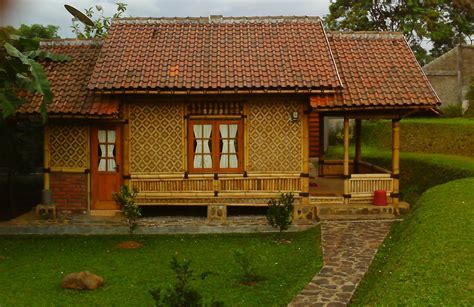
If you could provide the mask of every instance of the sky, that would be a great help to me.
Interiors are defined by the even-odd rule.
[[[36,23],[45,25],[51,24],[60,26],[59,35],[63,37],[73,37],[70,27],[72,17],[64,8],[63,4],[69,4],[81,10],[97,5],[102,5],[106,16],[111,16],[115,11],[115,2],[129,3],[125,17],[173,17],[221,15],[226,16],[260,16],[283,15],[296,15],[323,16],[327,14],[330,0],[95,0],[8,0],[10,5],[0,11],[0,25],[10,25],[17,27],[22,24],[32,24]]]

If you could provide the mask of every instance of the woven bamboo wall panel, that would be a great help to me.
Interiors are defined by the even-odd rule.
[[[209,179],[189,179],[185,180],[181,179],[153,180],[131,180],[132,187],[136,188],[141,192],[184,192],[209,191],[213,191],[213,178]]]
[[[64,125],[55,125],[50,127],[50,167],[73,168],[89,168],[88,144],[89,146],[88,137],[88,129],[86,126]]]
[[[184,170],[183,159],[183,136],[184,122],[183,105],[179,103],[142,103],[138,104],[131,104],[130,109],[130,173],[160,173],[179,172]]]
[[[257,101],[249,104],[248,116],[249,142],[249,152],[248,171],[289,171],[302,172],[302,121],[290,122],[289,117],[290,112],[300,111],[300,105],[298,102],[283,101]]]

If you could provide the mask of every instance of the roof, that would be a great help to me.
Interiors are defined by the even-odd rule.
[[[439,99],[427,79],[402,34],[391,32],[332,32],[327,35],[343,84],[343,88],[341,92],[328,99],[315,98],[310,102],[314,108],[355,107],[429,106],[436,107],[439,103]]]
[[[341,84],[323,27],[319,17],[232,17],[212,16],[208,18],[130,18],[114,19],[103,47],[94,69],[88,88],[98,90],[145,89],[173,89],[191,91],[195,90],[248,89],[285,89],[302,90],[339,88]]]
[[[109,93],[136,92],[172,93],[176,91],[206,93],[213,91],[231,93],[242,91],[300,93],[315,95],[309,100],[313,108],[324,110],[340,108],[435,107],[439,104],[439,99],[433,90],[402,34],[387,32],[333,32],[326,34],[318,17],[227,17],[214,16],[210,18],[134,18],[114,19],[106,40],[71,40],[65,39],[43,42],[41,48],[52,52],[70,55],[73,59],[68,62],[44,62],[45,70],[49,77],[55,101],[49,106],[49,113],[93,116],[118,115],[119,100]],[[24,105],[20,111],[28,113],[38,112],[41,100],[37,95],[31,104]]]
[[[55,53],[68,55],[71,57],[71,61],[61,62],[44,61],[42,63],[49,80],[51,89],[54,96],[53,101],[48,107],[49,114],[74,115],[80,114],[87,115],[113,115],[118,113],[118,102],[112,98],[95,95],[92,91],[88,90],[87,86],[97,58],[102,46],[102,41],[98,40],[82,40],[60,39],[41,42],[41,49],[47,51]],[[42,97],[38,95],[32,97],[32,102],[21,106],[20,113],[38,113],[40,108]]]

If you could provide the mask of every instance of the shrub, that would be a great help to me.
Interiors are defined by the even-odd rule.
[[[174,285],[166,289],[162,290],[159,288],[149,291],[155,301],[156,306],[171,307],[203,306],[212,306],[214,307],[223,306],[222,302],[212,300],[209,304],[203,303],[202,295],[190,285],[191,280],[195,280],[194,273],[190,268],[191,260],[183,260],[182,264],[178,260],[177,256],[175,254],[170,263],[170,267],[175,273],[176,277],[176,281]],[[206,272],[201,275],[201,279],[204,279],[213,272]]]
[[[241,250],[238,250],[234,251],[234,259],[237,264],[241,270],[242,273],[240,283],[245,284],[251,284],[264,280],[264,278],[256,273],[256,269],[252,263],[250,257]]]
[[[455,104],[451,104],[440,108],[443,113],[443,116],[446,117],[462,117],[463,113],[461,105]]]
[[[273,227],[279,229],[280,233],[284,230],[288,229],[292,222],[292,215],[294,207],[294,197],[292,193],[282,193],[278,200],[273,199],[269,201],[268,206],[267,215],[266,215],[268,223]]]
[[[202,306],[202,296],[194,289],[189,284],[189,282],[194,279],[194,274],[190,267],[191,261],[185,260],[181,263],[178,260],[177,256],[174,255],[169,265],[176,275],[176,283],[171,287],[162,291],[160,288],[149,291],[156,303],[156,306],[174,306],[178,307],[185,306]]]
[[[113,195],[114,199],[120,207],[123,213],[127,219],[127,223],[129,227],[129,232],[131,236],[138,225],[136,220],[141,216],[141,211],[139,207],[135,203],[134,198],[138,192],[135,188],[131,190],[127,185],[121,185],[119,192],[114,192]]]

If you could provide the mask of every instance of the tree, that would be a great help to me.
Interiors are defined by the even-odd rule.
[[[34,24],[30,25],[22,24],[16,31],[15,29],[15,34],[22,37],[32,39],[47,39],[60,38],[58,35],[59,26],[52,25],[48,25],[44,26],[39,24]]]
[[[79,21],[75,18],[72,19],[72,25],[71,27],[73,32],[77,38],[89,38],[104,37],[106,36],[111,23],[111,18],[120,18],[127,9],[127,4],[118,2],[116,10],[112,17],[105,17],[103,9],[101,5],[96,5],[94,11],[94,6],[84,10],[86,16],[93,20],[94,26],[85,25]],[[98,14],[100,15],[94,19],[94,16]]]
[[[0,28],[0,109],[1,117],[6,118],[12,115],[25,100],[22,96],[26,94],[34,95],[37,94],[43,97],[41,105],[41,115],[46,119],[46,105],[52,101],[53,97],[46,75],[41,65],[35,60],[67,61],[69,57],[61,55],[56,55],[45,51],[39,50],[39,41],[35,39],[25,38],[15,35],[11,35],[11,28]]]
[[[332,30],[375,31],[402,31],[421,65],[425,63],[432,57],[436,57],[460,43],[473,38],[474,34],[474,4],[469,0],[427,0],[423,1],[411,0],[362,0],[358,1],[346,0],[334,0],[329,7],[330,13],[324,17],[325,26]],[[423,47],[431,43],[430,56]]]

